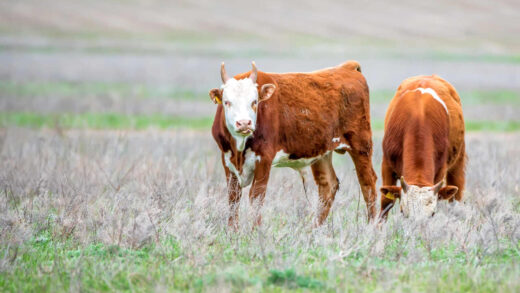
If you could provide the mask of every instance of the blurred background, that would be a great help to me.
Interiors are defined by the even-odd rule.
[[[215,107],[207,96],[209,89],[220,86],[219,65],[225,60],[229,74],[235,74],[249,70],[251,61],[255,60],[260,70],[270,72],[310,71],[339,64],[350,59],[359,60],[370,87],[374,129],[381,129],[386,106],[400,82],[410,76],[435,73],[451,82],[461,94],[469,130],[520,130],[520,2],[512,0],[492,1],[327,1],[172,1],[104,0],[83,1],[73,0],[26,0],[4,1],[0,3],[0,125],[44,127],[119,129],[170,128],[177,127],[207,129],[212,123]]]

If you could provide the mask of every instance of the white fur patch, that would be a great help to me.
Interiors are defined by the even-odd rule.
[[[228,168],[237,178],[240,186],[243,187],[250,185],[253,179],[256,165],[256,162],[261,160],[261,156],[255,155],[257,154],[249,149],[245,153],[245,158],[244,163],[242,167],[242,171],[240,173],[230,159],[231,157],[231,152],[229,151],[224,154],[224,159],[225,163]]]
[[[249,149],[245,151],[245,160],[243,166],[241,177],[242,177],[242,182],[241,186],[243,187],[248,186],[252,182],[256,165],[256,162],[258,162],[262,159],[253,151]]]
[[[305,167],[310,165],[323,156],[324,155],[320,156],[308,158],[302,158],[293,160],[288,158],[290,155],[286,153],[282,150],[281,150],[276,153],[275,157],[272,162],[272,166],[275,167],[289,167],[294,168],[296,169]]]
[[[258,101],[258,85],[248,78],[238,80],[231,78],[221,87],[223,90],[223,100],[222,102],[224,110],[226,125],[229,131],[235,139],[239,151],[244,150],[246,138],[238,133],[237,134],[236,121],[247,120],[252,121],[253,131],[256,126],[257,114],[252,106],[253,102]]]
[[[240,175],[234,164],[232,163],[230,159],[231,157],[231,151],[227,151],[229,152],[224,153],[224,159],[226,167],[238,178],[240,184]]]
[[[340,142],[340,138],[338,137],[334,138],[332,138],[332,142],[335,143]]]
[[[404,216],[414,218],[427,217],[431,216],[435,212],[438,201],[438,196],[433,191],[432,187],[420,187],[413,185],[409,185],[407,192],[403,194],[401,198],[400,203]]]
[[[249,137],[250,136],[243,137],[245,136],[237,135],[232,135],[235,140],[236,144],[236,146],[237,150],[241,152],[242,151],[245,149],[246,142]]]
[[[334,149],[339,150],[347,150],[351,149],[350,145],[343,143],[340,144]]]
[[[447,113],[449,114],[448,109],[445,103],[432,88],[425,88],[427,89],[421,88],[417,88],[416,91],[418,90],[419,91],[423,94],[427,93],[428,94],[429,94],[444,107]]]

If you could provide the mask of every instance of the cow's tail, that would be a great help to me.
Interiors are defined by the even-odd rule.
[[[361,72],[361,67],[358,61],[351,60],[346,62],[341,66],[347,68],[351,70],[355,70],[359,72]]]

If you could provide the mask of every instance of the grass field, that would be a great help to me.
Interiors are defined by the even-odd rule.
[[[0,1],[0,292],[259,292],[323,292],[520,292],[520,49],[519,2],[477,0],[465,3],[449,1],[421,2],[404,0],[388,2],[322,1],[267,0],[254,7],[246,1],[37,0]],[[311,229],[318,203],[317,189],[305,195],[298,173],[290,169],[274,169],[271,174],[261,227],[252,230],[253,212],[245,189],[240,209],[240,224],[237,233],[227,229],[228,203],[220,155],[209,131],[216,108],[207,95],[210,89],[220,86],[219,64],[224,60],[230,75],[249,70],[252,59],[265,72],[301,72],[333,66],[351,59],[359,61],[370,88],[371,119],[374,132],[374,167],[379,174],[383,121],[386,109],[400,81],[410,76],[435,73],[449,80],[460,92],[467,131],[467,190],[462,203],[441,203],[433,219],[413,223],[402,217],[397,209],[391,211],[388,222],[380,226],[367,223],[366,211],[350,157],[333,154],[333,162],[341,185],[329,217],[322,227]]]
[[[10,112],[8,113],[0,113],[0,127],[17,126],[33,128],[80,129],[109,129],[132,130],[141,130],[150,128],[165,129],[174,129],[178,128],[191,129],[209,129],[213,122],[213,117],[170,116],[157,114],[151,115],[126,115],[114,113],[95,113],[73,114],[59,114],[49,115],[33,113],[22,113]],[[487,120],[475,121],[465,121],[467,131],[473,131],[510,132],[520,130],[520,121],[514,120],[492,121]],[[379,131],[383,130],[384,122],[382,119],[372,119],[372,130]]]
[[[520,289],[520,203],[518,195],[520,178],[519,151],[520,135],[470,133],[467,138],[470,161],[467,171],[468,187],[464,202],[460,204],[441,204],[439,212],[428,222],[408,222],[394,209],[388,222],[380,228],[367,224],[365,210],[351,161],[347,156],[335,156],[334,161],[341,185],[329,219],[323,227],[312,230],[311,225],[317,205],[317,193],[305,197],[298,174],[290,169],[276,169],[271,177],[266,203],[263,209],[264,225],[254,231],[251,210],[245,195],[240,211],[241,223],[237,234],[227,230],[227,203],[223,173],[218,154],[207,131],[164,131],[123,132],[78,130],[59,133],[53,130],[30,130],[22,128],[6,128],[2,134],[2,156],[0,210],[1,229],[0,291],[169,291],[173,290],[250,291],[314,290],[321,291],[489,291],[514,292]],[[376,147],[375,164],[379,169],[381,150]]]

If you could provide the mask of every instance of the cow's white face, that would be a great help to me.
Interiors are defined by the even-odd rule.
[[[401,210],[404,216],[413,218],[428,217],[433,215],[436,209],[438,200],[438,196],[432,187],[421,187],[413,185],[409,185],[406,192],[405,191],[401,197],[400,204]]]
[[[245,143],[248,137],[252,135],[256,128],[258,105],[259,103],[268,99],[273,95],[276,88],[275,84],[267,83],[263,84],[259,94],[258,87],[256,82],[258,75],[255,63],[252,63],[253,69],[249,77],[238,80],[234,78],[229,78],[225,70],[224,63],[221,66],[221,75],[223,84],[219,90],[217,88],[210,90],[209,95],[215,104],[223,104],[226,127],[235,140],[238,151],[243,151],[245,147]]]
[[[437,206],[439,200],[450,200],[458,192],[458,188],[455,186],[449,185],[442,187],[443,181],[439,182],[433,186],[420,187],[412,184],[408,185],[402,176],[401,179],[401,187],[393,186],[381,186],[381,192],[386,198],[395,200],[399,198],[400,200],[400,207],[404,217],[417,218],[430,217],[435,213]]]
[[[257,84],[255,83],[249,78],[238,80],[231,78],[222,87],[222,102],[225,115],[226,125],[230,133],[234,136],[239,136],[248,137],[255,131],[257,116],[258,94]]]

